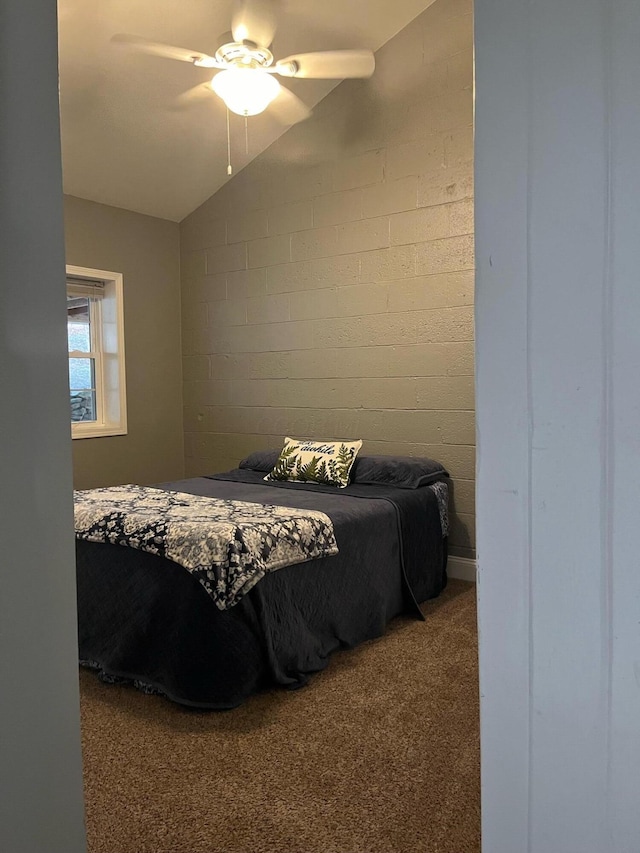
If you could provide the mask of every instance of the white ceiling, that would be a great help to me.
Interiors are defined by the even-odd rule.
[[[220,35],[229,30],[234,0],[58,0],[59,18],[61,119],[64,189],[68,194],[179,222],[214,193],[226,180],[226,117],[222,102],[214,94],[187,107],[177,106],[178,95],[211,78],[212,72],[181,62],[138,53],[110,43],[115,33],[127,33],[211,54],[221,44]],[[279,26],[271,49],[276,58],[308,51],[347,48],[379,48],[431,4],[432,0],[274,0]],[[245,154],[244,118],[232,115],[233,161],[236,172],[286,131],[265,113],[249,119],[249,156]],[[311,107],[320,101],[339,81],[292,80],[285,83]]]

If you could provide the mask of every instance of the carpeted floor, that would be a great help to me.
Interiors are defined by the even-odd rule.
[[[82,724],[89,853],[477,853],[479,849],[479,717],[474,585],[452,580],[442,597],[424,606],[425,624],[403,617],[392,622],[385,637],[334,656],[328,668],[297,692],[274,691],[257,696],[240,708],[226,712],[194,712],[128,687],[103,685],[92,672],[81,672]]]

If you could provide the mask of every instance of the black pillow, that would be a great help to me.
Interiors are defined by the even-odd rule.
[[[428,485],[450,475],[440,462],[427,458],[419,457],[380,456],[362,456],[358,455],[351,471],[350,483],[391,485],[400,488],[413,489]],[[238,463],[240,468],[269,472],[273,469],[280,455],[280,449],[263,449],[252,453]]]
[[[351,482],[363,484],[379,484],[390,485],[400,488],[414,489],[428,485],[450,475],[440,462],[427,458],[417,457],[383,456],[358,456],[351,473]]]
[[[265,449],[253,452],[239,462],[239,468],[244,469],[249,469],[259,471],[270,472],[274,467],[278,460],[281,451],[278,449]]]

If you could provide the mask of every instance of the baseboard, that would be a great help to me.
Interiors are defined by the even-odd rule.
[[[449,555],[447,563],[447,574],[449,578],[464,580],[476,583],[476,561],[471,559],[452,555]]]

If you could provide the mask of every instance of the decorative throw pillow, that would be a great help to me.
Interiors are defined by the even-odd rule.
[[[286,436],[283,448],[274,467],[263,480],[270,481],[312,482],[344,488],[349,484],[349,475],[357,454],[362,446],[362,441],[335,441],[297,440]]]

